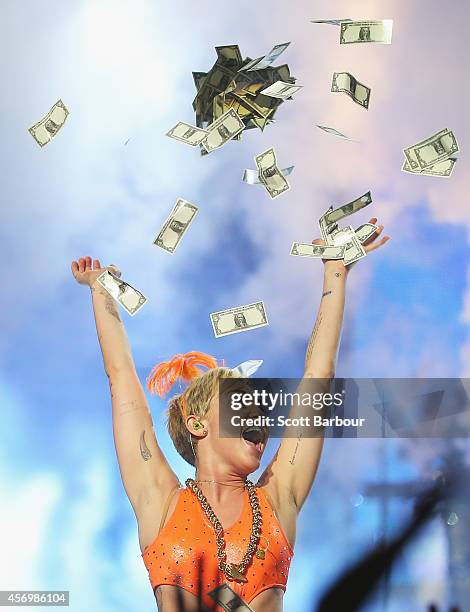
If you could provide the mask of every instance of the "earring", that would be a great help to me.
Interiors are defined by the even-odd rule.
[[[201,422],[197,421],[195,421],[193,427],[194,425],[194,429],[198,430],[202,428],[203,426]]]

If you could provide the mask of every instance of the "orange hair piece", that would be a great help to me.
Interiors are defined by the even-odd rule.
[[[197,351],[192,351],[185,354],[177,354],[171,360],[155,365],[147,379],[147,387],[149,391],[163,397],[169,392],[178,378],[186,382],[190,381],[201,374],[202,370],[196,366],[201,365],[211,369],[217,367],[217,362],[215,358],[207,354]]]

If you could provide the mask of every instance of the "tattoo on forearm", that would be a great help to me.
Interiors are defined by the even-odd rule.
[[[114,318],[121,322],[121,320],[118,312],[113,298],[108,294],[107,294],[105,298],[105,307],[106,311],[110,313]]]
[[[322,298],[327,295],[331,294],[333,292],[330,290],[328,291],[327,291],[322,294]]]
[[[320,311],[317,317],[317,319],[313,330],[308,344],[306,356],[306,363],[308,362],[312,354],[313,348],[318,331],[320,325],[322,320],[323,316],[322,312]]]
[[[298,448],[299,448],[300,443],[302,436],[302,434],[298,437],[297,442],[292,458],[289,462],[292,465],[294,465],[295,460]]]
[[[134,400],[135,401],[122,402],[119,406],[119,415],[122,416],[129,413],[135,412],[145,407],[141,404]]]
[[[140,442],[140,449],[141,455],[144,460],[145,461],[149,460],[152,456],[150,451],[147,446],[145,440],[145,430],[144,430],[141,435]]]

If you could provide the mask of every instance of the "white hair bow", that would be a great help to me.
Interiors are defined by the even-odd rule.
[[[231,368],[233,372],[238,374],[243,377],[249,377],[255,373],[263,363],[263,360],[249,360],[244,362],[243,362],[234,368]]]

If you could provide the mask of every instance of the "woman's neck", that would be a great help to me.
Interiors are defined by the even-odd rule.
[[[233,474],[221,473],[217,470],[212,470],[196,469],[196,473],[194,479],[198,487],[204,494],[214,498],[219,501],[232,497],[234,494],[238,494],[243,491],[245,487],[246,477],[241,475]]]

